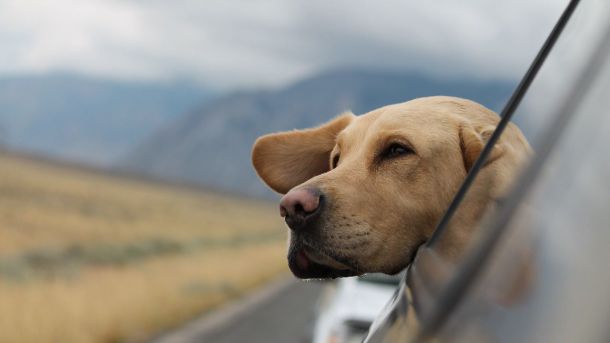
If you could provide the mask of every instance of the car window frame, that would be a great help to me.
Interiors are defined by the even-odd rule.
[[[586,66],[572,85],[570,91],[558,109],[557,113],[543,133],[536,155],[518,178],[519,180],[511,191],[488,227],[488,231],[483,233],[481,241],[471,249],[463,261],[457,268],[455,274],[440,293],[440,297],[435,303],[430,315],[423,319],[420,332],[415,341],[422,341],[433,336],[438,332],[473,284],[488,262],[492,253],[503,235],[507,231],[513,215],[518,209],[531,188],[536,182],[550,154],[582,102],[593,83],[605,60],[610,54],[610,25],[608,25],[600,43],[589,57]],[[569,3],[541,50],[541,53],[550,42],[549,49],[559,37],[580,1],[574,0]],[[482,152],[479,159],[483,161],[487,158]],[[536,63],[539,54],[532,64]],[[524,78],[528,77],[529,69]],[[496,143],[491,141],[488,146]],[[519,92],[519,86],[514,93]],[[505,110],[511,105],[507,104]]]

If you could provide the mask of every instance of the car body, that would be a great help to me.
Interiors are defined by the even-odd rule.
[[[361,342],[366,335],[371,324],[377,315],[396,291],[396,287],[402,278],[403,274],[392,276],[381,274],[368,274],[360,277],[341,278],[331,282],[325,288],[318,305],[313,341],[315,343],[346,343]]]

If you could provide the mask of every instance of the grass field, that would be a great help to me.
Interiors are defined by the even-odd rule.
[[[111,176],[0,153],[0,342],[138,342],[217,306],[285,272],[284,245],[285,230],[277,216],[274,204],[115,176]]]

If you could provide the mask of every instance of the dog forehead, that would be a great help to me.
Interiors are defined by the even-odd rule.
[[[443,141],[450,136],[452,132],[456,130],[460,123],[466,120],[470,122],[493,122],[497,115],[480,105],[468,100],[453,97],[441,96],[420,98],[402,103],[385,106],[355,117],[351,122],[337,137],[337,143],[341,148],[358,146],[372,140],[377,141],[386,134],[400,134],[409,136],[409,140],[433,143],[435,141]]]
[[[404,134],[414,135],[424,137],[437,131],[446,131],[448,127],[454,124],[454,121],[448,113],[432,106],[411,106],[408,102],[403,104],[391,105],[372,111],[357,117],[345,128],[338,137],[340,141],[361,142],[371,135],[379,135],[385,133],[394,133],[401,132]]]

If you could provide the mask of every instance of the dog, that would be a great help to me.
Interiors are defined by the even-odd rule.
[[[359,275],[372,272],[396,274],[412,262],[417,248],[427,241],[499,121],[497,114],[475,102],[455,97],[433,96],[383,107],[359,116],[347,112],[316,128],[268,134],[257,139],[252,149],[252,163],[259,177],[272,189],[284,195],[280,202],[280,213],[290,229],[288,255],[288,266],[297,278],[333,278]],[[454,261],[460,257],[473,234],[482,215],[506,193],[515,175],[531,154],[531,147],[518,127],[510,123],[498,141],[461,206],[438,244],[438,253],[447,260]]]

